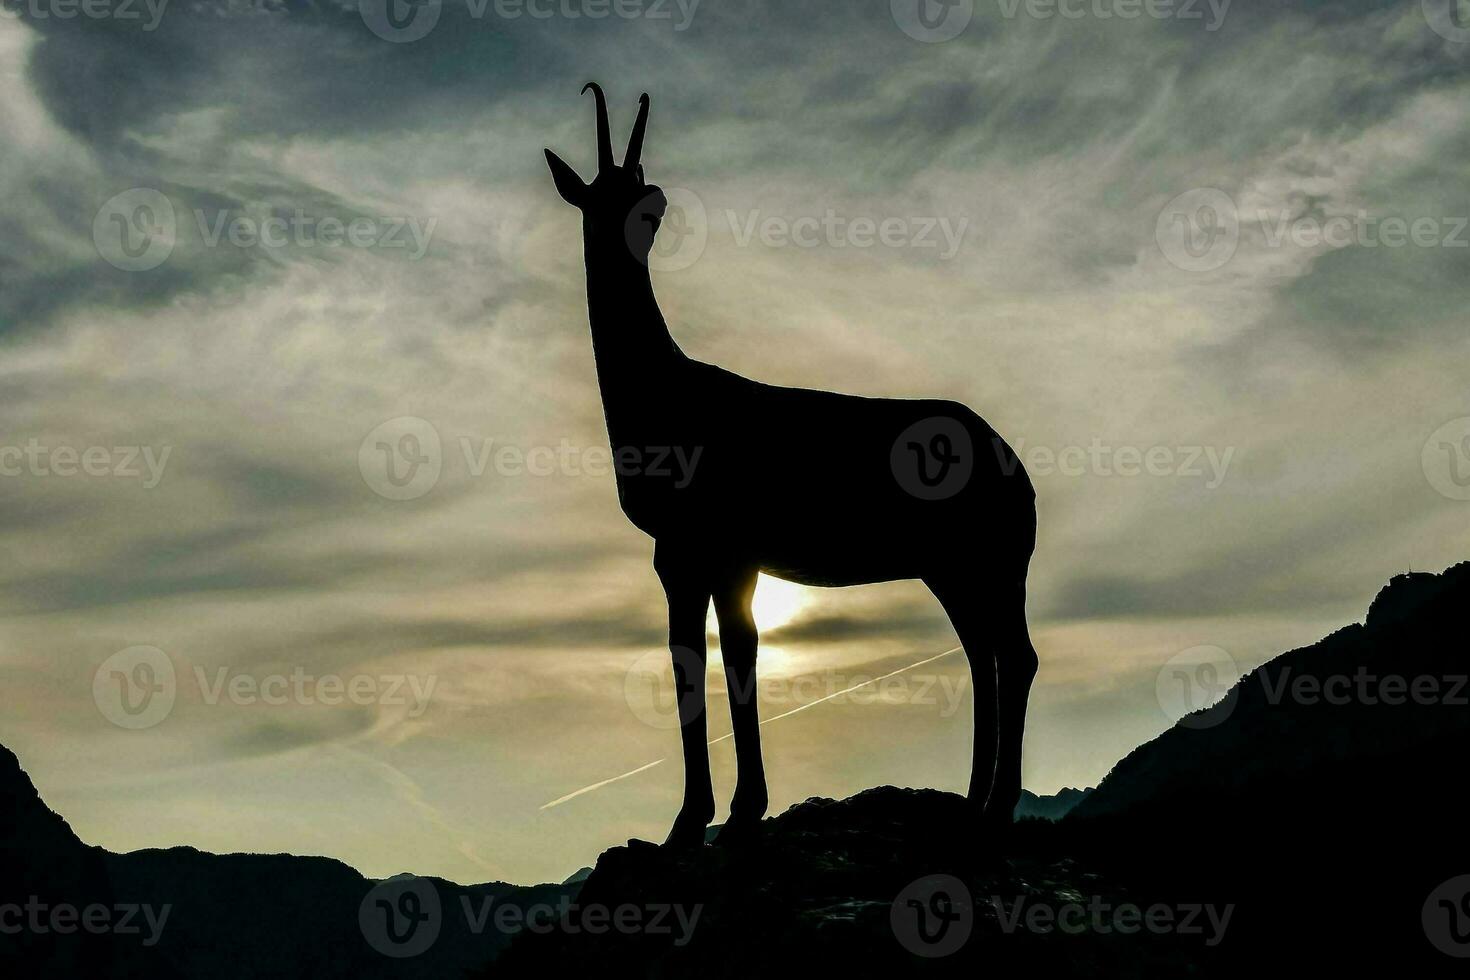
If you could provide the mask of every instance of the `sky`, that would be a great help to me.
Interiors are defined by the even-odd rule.
[[[464,882],[560,880],[627,838],[663,839],[683,789],[667,681],[665,613],[647,539],[618,512],[587,329],[578,216],[555,195],[541,151],[549,146],[590,177],[595,153],[588,79],[607,87],[616,133],[627,134],[640,91],[653,97],[644,165],[674,205],[653,256],[655,289],[675,338],[690,355],[770,383],[966,402],[1014,445],[1037,486],[1040,529],[1028,613],[1042,665],[1031,700],[1023,777],[1034,792],[1091,784],[1179,716],[1178,665],[1234,675],[1362,617],[1377,587],[1405,569],[1437,570],[1470,555],[1470,400],[1463,367],[1470,348],[1470,23],[1441,2],[1131,3],[1127,0],[874,0],[821,4],[787,0],[491,0],[392,10],[381,4],[129,3],[6,0],[0,30],[0,691],[0,737],[83,839],[116,850],[165,846],[332,855],[375,877],[409,870]],[[971,708],[964,660],[938,605],[918,582],[818,591],[763,579],[757,594],[765,752],[773,809],[886,783],[963,791],[968,779]],[[721,819],[735,779],[729,740],[710,748]],[[710,737],[729,731],[717,647],[710,663]]]

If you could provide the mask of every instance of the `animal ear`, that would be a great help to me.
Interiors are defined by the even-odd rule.
[[[569,204],[581,208],[586,197],[587,185],[571,167],[549,149],[545,149],[545,155],[556,187],[561,197]]]

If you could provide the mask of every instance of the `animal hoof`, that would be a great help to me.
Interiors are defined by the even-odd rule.
[[[685,817],[682,813],[676,820],[667,838],[662,846],[666,849],[675,850],[682,850],[695,848],[704,845],[708,818]]]

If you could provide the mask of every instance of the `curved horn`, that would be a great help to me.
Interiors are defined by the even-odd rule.
[[[640,108],[629,142],[623,166],[628,170],[636,171],[640,163],[649,112],[650,100],[648,94],[644,93],[640,98]]]
[[[596,103],[597,113],[598,159],[599,172],[610,172],[615,167],[613,155],[606,98],[601,87],[596,82],[589,82],[583,88],[582,95],[589,90],[593,92]]]

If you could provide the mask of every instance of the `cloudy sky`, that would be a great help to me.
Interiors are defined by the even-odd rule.
[[[689,354],[774,383],[966,401],[1017,446],[1038,487],[1041,528],[1029,612],[1042,661],[1027,738],[1026,785],[1039,793],[1098,781],[1125,752],[1171,724],[1171,662],[1245,669],[1356,619],[1388,576],[1470,556],[1470,395],[1465,387],[1470,260],[1470,33],[1443,2],[1154,3],[1103,0],[912,2],[449,0],[440,8],[217,2],[101,5],[88,17],[52,0],[7,0],[0,25],[0,701],[0,736],[84,839],[118,850],[158,846],[332,854],[375,876],[410,870],[464,881],[560,879],[626,837],[662,838],[682,792],[676,735],[661,688],[664,614],[648,541],[617,510],[587,331],[577,216],[555,196],[540,150],[549,145],[589,175],[595,154],[587,79],[605,83],[623,134],[645,89],[654,101],[645,165],[678,205],[658,247],[655,287],[677,339]],[[964,658],[956,654],[773,723],[764,732],[773,808],[887,782],[964,789],[971,738]],[[950,650],[956,642],[935,601],[915,582],[829,592],[761,584],[765,718]],[[711,735],[729,730],[716,657],[711,662]],[[729,741],[712,748],[718,798],[734,788]],[[658,761],[641,773],[543,809],[577,790]],[[420,471],[385,470],[397,451],[424,460]]]

